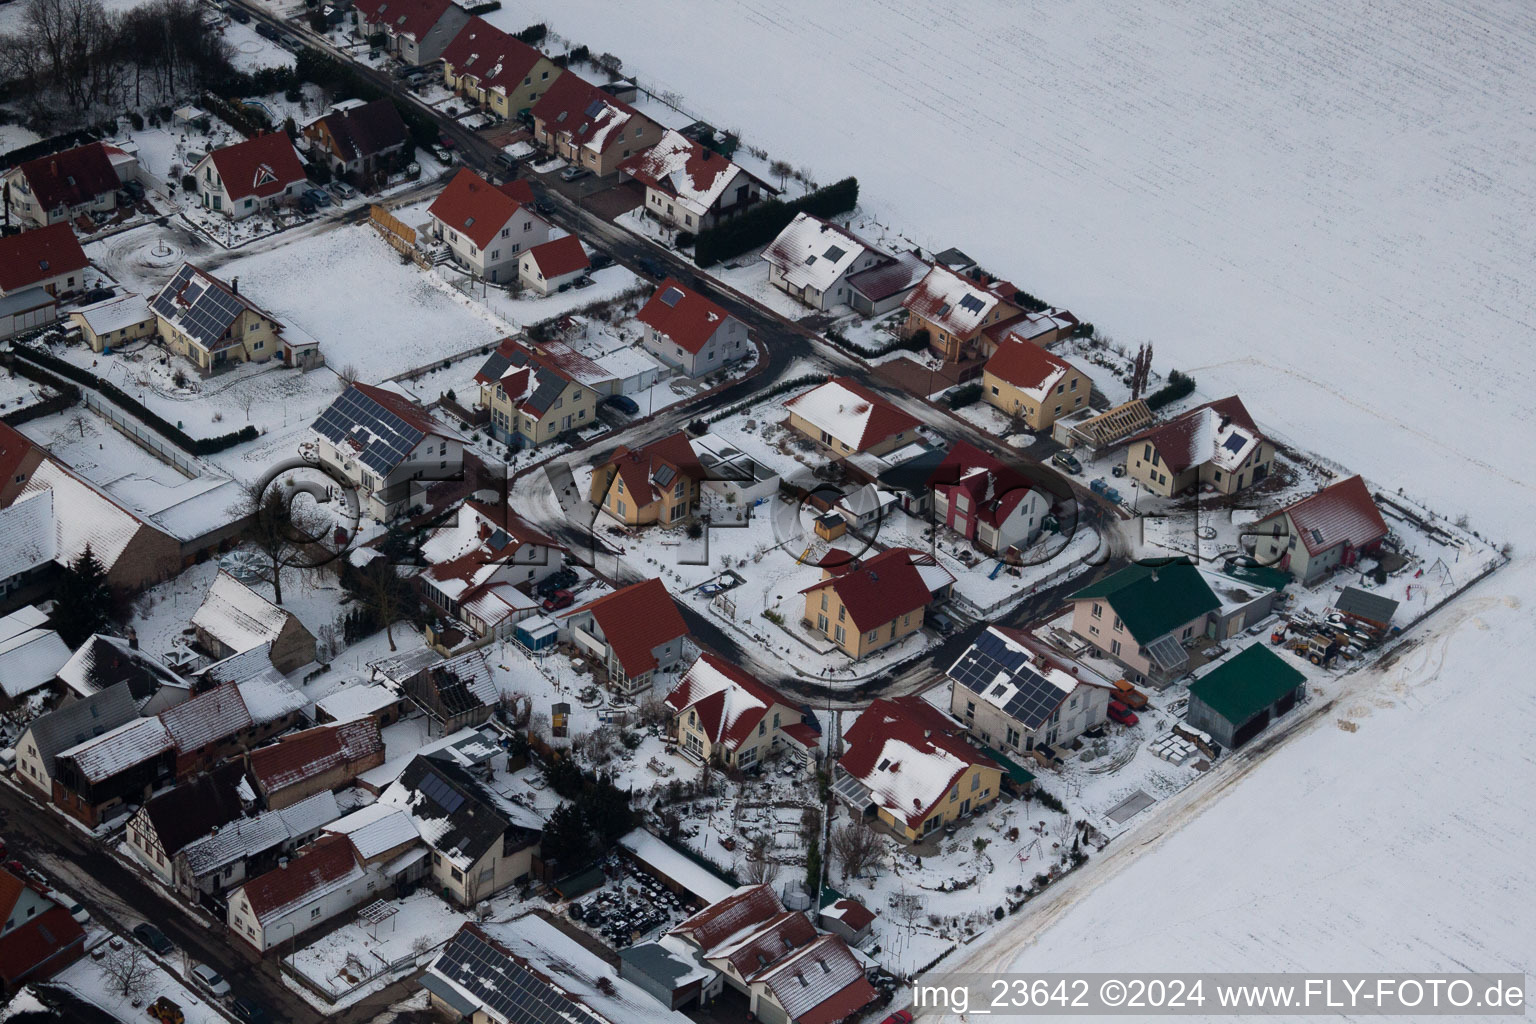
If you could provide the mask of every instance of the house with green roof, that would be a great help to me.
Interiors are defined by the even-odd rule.
[[[1072,631],[1122,665],[1133,682],[1165,685],[1185,672],[1189,659],[1183,643],[1205,634],[1208,616],[1223,604],[1188,558],[1138,561],[1078,591],[1069,598],[1073,606]]]
[[[1189,725],[1210,734],[1216,742],[1230,749],[1238,747],[1260,733],[1275,719],[1289,712],[1305,694],[1306,676],[1261,643],[1251,646],[1206,674],[1191,685],[1186,720]]]

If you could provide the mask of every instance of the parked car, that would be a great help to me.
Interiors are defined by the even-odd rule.
[[[535,586],[535,594],[543,599],[556,591],[565,589],[576,583],[578,579],[577,573],[573,569],[563,568],[546,577]]]
[[[296,51],[300,48],[301,44],[295,36],[285,34],[280,37],[279,42],[285,48]]]
[[[627,395],[615,394],[607,396],[603,401],[605,404],[621,412],[630,415],[635,415],[639,413],[639,405]]]
[[[1107,713],[1111,720],[1126,726],[1135,726],[1139,720],[1136,714],[1119,700],[1111,700]]]
[[[652,257],[642,256],[635,261],[640,271],[650,277],[661,278],[668,276],[668,271],[661,263]]]
[[[592,286],[595,282],[589,274],[584,274],[573,281],[571,286],[577,289],[583,289]]]
[[[147,1009],[148,1016],[161,1024],[185,1024],[185,1017],[184,1013],[178,1004],[166,997],[160,996]]]
[[[313,197],[306,192],[300,196],[299,203],[299,207],[302,213],[308,215],[316,213],[319,208]]]
[[[560,178],[567,182],[574,182],[592,174],[589,169],[574,165],[570,165],[563,169],[560,173]]]
[[[505,170],[511,170],[517,166],[517,158],[504,151],[499,151],[494,159],[495,164]]]
[[[303,195],[312,199],[318,208],[323,208],[331,206],[333,201],[331,195],[322,188],[310,188],[304,191]]]
[[[348,183],[341,181],[335,181],[329,187],[330,191],[339,199],[344,201],[355,198],[358,194],[357,190]]]
[[[159,929],[149,923],[141,923],[133,928],[131,933],[135,939],[155,953],[162,955],[166,955],[173,951],[174,946]]]
[[[79,903],[64,893],[50,889],[49,894],[56,902],[63,906],[73,919],[82,925],[88,923],[90,919],[89,912]]]
[[[433,144],[428,149],[440,163],[447,164],[452,164],[452,154],[442,146],[438,144]]]
[[[258,35],[271,40],[277,40],[279,35],[276,29],[264,22],[257,24],[255,30]]]
[[[247,24],[251,22],[251,17],[249,13],[238,7],[231,10],[231,17],[236,21],[242,24]]]
[[[576,596],[568,590],[561,589],[555,591],[543,601],[542,606],[545,611],[554,611],[563,609],[573,605]]]
[[[946,616],[938,612],[932,612],[925,615],[925,623],[942,635],[949,635],[954,629],[954,623]]]
[[[880,1024],[912,1024],[913,1016],[909,1011],[903,1010],[899,1010],[886,1018]]]
[[[194,980],[214,996],[221,998],[229,994],[231,990],[229,983],[213,968],[206,964],[198,964],[193,967],[191,974]]]
[[[115,297],[115,289],[111,287],[99,287],[88,291],[83,295],[80,301],[87,304],[103,301]]]
[[[136,180],[129,180],[123,184],[123,189],[135,202],[142,201],[146,195],[146,191],[142,183]]]
[[[598,270],[611,266],[614,262],[612,256],[604,252],[596,251],[590,254],[589,260],[592,270]]]
[[[1070,474],[1080,474],[1082,470],[1082,465],[1071,453],[1063,451],[1054,455],[1051,460],[1053,464]]]
[[[553,214],[555,210],[554,203],[545,196],[538,196],[535,200],[533,205],[535,212],[545,216]]]
[[[249,1024],[270,1024],[271,1018],[270,1014],[263,1005],[243,996],[232,1000],[230,1007],[236,1018]]]
[[[1127,707],[1139,710],[1145,708],[1149,702],[1145,694],[1135,688],[1128,680],[1118,679],[1113,684],[1116,691],[1116,698]]]

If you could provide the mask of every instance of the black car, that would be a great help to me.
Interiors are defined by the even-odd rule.
[[[143,184],[135,180],[131,180],[123,183],[123,191],[127,193],[134,202],[142,201],[145,197],[146,193]]]
[[[641,256],[635,261],[640,271],[650,277],[663,278],[669,275],[666,268],[657,260],[649,256]]]
[[[269,1024],[271,1016],[264,1006],[246,997],[235,997],[230,1004],[230,1008],[238,1019],[253,1024]]]
[[[554,213],[555,208],[553,202],[545,197],[541,196],[536,198],[533,205],[535,212],[546,216]]]
[[[592,253],[589,260],[591,269],[596,270],[602,269],[612,265],[614,261],[610,255],[604,252],[598,251]]]
[[[251,22],[251,17],[249,13],[242,9],[237,7],[232,9],[230,13],[232,18],[236,21],[242,24],[247,24]]]
[[[159,929],[149,923],[141,923],[133,928],[131,933],[135,939],[155,953],[166,956],[174,950],[173,945]]]
[[[542,580],[535,586],[535,594],[540,597],[546,597],[558,590],[565,589],[577,582],[578,577],[576,571],[569,569],[561,569]]]
[[[603,403],[629,415],[636,415],[639,411],[638,404],[631,398],[625,395],[615,394],[603,398]]]
[[[267,23],[258,23],[255,30],[257,34],[270,40],[277,40],[279,36],[277,30]]]

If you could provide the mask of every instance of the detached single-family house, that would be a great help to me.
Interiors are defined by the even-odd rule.
[[[1031,432],[1049,431],[1058,417],[1088,407],[1092,388],[1092,379],[1071,364],[1034,343],[1011,333],[1004,338],[984,367],[982,399],[1006,415],[1019,418]]]
[[[705,474],[699,458],[685,433],[678,431],[636,450],[621,445],[605,463],[594,470],[589,496],[592,503],[627,526],[657,524],[669,526],[686,521],[698,507],[701,480]]]
[[[839,760],[834,792],[856,815],[872,815],[900,839],[913,842],[994,802],[1001,791],[1003,775],[1000,765],[966,740],[959,725],[919,696],[875,700],[845,733],[845,752]]]
[[[1376,553],[1389,531],[1363,479],[1357,475],[1339,481],[1268,516],[1251,529],[1255,537],[1255,556],[1261,564],[1275,566],[1288,572],[1308,586],[1338,568],[1354,566],[1362,554]]]
[[[383,37],[385,51],[399,56],[408,66],[429,64],[442,57],[451,41],[472,18],[464,8],[451,0],[357,0],[355,7],[358,31],[364,38]]]
[[[952,361],[991,355],[1008,327],[1024,319],[1017,288],[1009,282],[989,277],[976,270],[965,276],[942,265],[935,265],[902,303],[909,313],[904,330],[907,336],[926,330],[930,348],[945,359]]]
[[[847,280],[854,275],[893,262],[893,258],[839,225],[804,213],[799,213],[763,252],[763,259],[769,263],[771,284],[808,306],[822,311],[853,302],[853,296]]]
[[[347,722],[316,727],[283,736],[272,744],[252,751],[248,756],[250,778],[268,809],[282,809],[320,792],[336,790],[349,784],[360,774],[383,763],[385,751],[377,724],[369,717]]]
[[[641,342],[646,350],[668,365],[691,377],[705,375],[747,356],[752,350],[746,326],[715,303],[696,291],[686,288],[673,278],[667,278],[656,290],[636,318],[645,327]]]
[[[80,329],[82,338],[93,351],[100,352],[108,348],[118,347],[156,335],[158,320],[142,296],[128,292],[70,311],[69,318],[72,324]]]
[[[1126,439],[1126,467],[1129,477],[1150,493],[1167,498],[1194,488],[1207,486],[1222,494],[1235,494],[1268,478],[1276,451],[1273,444],[1261,434],[1238,396],[1232,396],[1196,407],[1171,420]]]
[[[1113,693],[1108,681],[1049,649],[1024,632],[992,624],[950,667],[950,712],[985,745],[1003,751],[1028,752],[1041,745],[1069,744],[1084,732],[1103,724]]]
[[[624,587],[562,614],[561,629],[581,649],[597,659],[607,670],[610,688],[625,696],[649,690],[656,672],[677,668],[684,656],[684,641],[689,635],[688,627],[660,579],[650,579]]]
[[[566,235],[534,246],[523,252],[518,265],[519,278],[523,284],[542,296],[566,289],[590,269],[590,261],[579,239],[573,235]]]
[[[559,76],[531,108],[535,139],[550,152],[601,177],[616,173],[622,161],[657,144],[662,137],[662,128],[621,100],[570,71]]]
[[[518,448],[533,447],[556,440],[567,431],[579,430],[596,422],[597,392],[553,360],[539,355],[511,337],[502,339],[474,377],[480,388],[479,405],[490,413],[490,433],[498,440]]]
[[[806,596],[802,624],[833,641],[848,656],[857,660],[888,646],[922,629],[926,607],[947,596],[955,579],[930,556],[908,548],[892,548],[863,561],[847,560],[823,565],[821,581],[800,591]]]
[[[835,1024],[855,1015],[877,997],[862,965],[840,935],[819,933],[804,912],[788,910],[769,885],[744,886],[674,927],[663,940],[709,968],[712,976],[702,985],[705,994],[719,990],[721,981],[747,996],[753,1018],[778,1024]]]
[[[666,130],[656,145],[620,164],[620,170],[644,186],[646,195],[644,209],[650,216],[679,229],[696,233],[750,209],[762,199],[763,193],[778,194],[776,190],[718,153],[674,130]]]
[[[506,282],[517,276],[523,251],[550,240],[550,225],[533,212],[533,193],[528,182],[522,179],[495,186],[467,168],[461,168],[428,209],[429,221],[425,232],[448,245],[455,263],[475,277],[492,282]]]
[[[839,457],[865,452],[879,455],[902,446],[917,436],[919,420],[891,404],[851,378],[838,377],[786,401],[787,425]]]
[[[359,489],[367,513],[380,523],[392,520],[411,507],[414,487],[421,487],[426,482],[453,478],[463,471],[463,438],[453,429],[435,421],[417,402],[393,390],[354,382],[312,425],[318,437],[319,461],[341,473]]]
[[[286,133],[277,131],[256,136],[245,141],[209,152],[193,169],[201,204],[205,209],[223,213],[235,221],[296,198],[305,187],[306,173],[295,149]]]
[[[48,980],[79,959],[85,952],[85,932],[66,907],[29,882],[25,882],[8,870],[0,869],[0,966],[0,987],[7,996],[13,995],[24,986]]]
[[[293,613],[272,603],[225,571],[220,570],[210,587],[204,601],[191,619],[198,641],[220,660],[269,643],[269,660],[279,672],[286,674],[315,661],[315,638]]]
[[[442,52],[444,83],[451,90],[509,120],[523,116],[565,71],[536,49],[478,17],[472,17],[460,28],[450,44]]]
[[[393,169],[399,163],[409,141],[409,133],[399,111],[390,99],[380,99],[334,110],[305,126],[304,134],[311,142],[310,152],[327,160],[334,174],[368,176]]]
[[[296,329],[288,335],[284,323],[240,293],[237,278],[228,284],[187,262],[148,303],[156,318],[158,335],[169,350],[191,361],[204,375],[231,368],[238,363],[279,359],[286,365],[309,368],[321,363],[317,340]]]
[[[83,289],[89,262],[71,226],[65,221],[0,238],[0,297],[13,297],[38,289],[50,296],[67,295]]]
[[[474,587],[510,584],[536,584],[564,567],[566,549],[506,506],[470,500],[463,503],[452,523],[433,530],[423,541],[419,551],[430,567],[421,578],[427,599],[451,616],[463,614],[462,606],[474,603],[476,595],[470,592]],[[433,590],[437,580],[464,580],[467,586]],[[469,579],[464,571],[490,570],[494,577]]]
[[[1208,733],[1216,742],[1229,749],[1240,747],[1265,729],[1274,720],[1286,714],[1306,695],[1306,676],[1263,644],[1254,644],[1211,670],[1190,685],[1186,721],[1192,727]]]
[[[244,769],[240,761],[230,761],[152,797],[129,819],[125,834],[130,852],[167,886],[175,886],[175,858],[188,845],[243,816],[254,803],[254,793],[244,782]]]
[[[882,315],[900,307],[906,298],[927,273],[931,265],[914,252],[902,252],[894,255],[889,262],[879,264],[848,276],[849,303],[855,311],[866,317]]]
[[[1012,548],[1025,549],[1038,537],[1052,504],[1050,496],[1027,477],[965,441],[955,443],[929,479],[935,520],[973,543],[985,553],[1001,556]]]
[[[775,750],[791,746],[802,752],[815,751],[817,733],[804,723],[797,704],[746,671],[707,651],[696,658],[664,700],[672,715],[672,733],[683,753],[705,762],[716,761],[745,771],[758,766]]]
[[[4,182],[10,186],[10,214],[26,225],[42,227],[57,223],[68,223],[79,217],[109,212],[116,208],[116,195],[125,180],[113,159],[113,153],[123,152],[102,142],[93,142],[75,148],[24,162],[4,174]]]
[[[434,888],[463,907],[469,907],[530,876],[541,838],[538,816],[529,811],[522,822],[513,822],[474,776],[447,757],[439,755],[416,755],[398,780],[382,793],[378,803],[404,811],[431,852],[431,877]]]

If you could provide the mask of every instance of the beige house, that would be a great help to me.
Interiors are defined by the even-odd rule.
[[[491,434],[498,440],[516,447],[533,447],[557,439],[566,432],[591,426],[596,420],[598,396],[594,390],[573,377],[554,362],[533,352],[512,338],[504,338],[474,377],[480,388],[478,405],[489,412]]]
[[[511,119],[532,108],[536,102],[565,72],[533,47],[498,29],[479,17],[473,17],[461,28],[442,54],[444,83],[450,89],[503,118]]]
[[[621,446],[608,461],[594,470],[589,496],[592,503],[625,525],[636,526],[655,524],[670,526],[686,521],[698,507],[703,469],[685,433],[677,432],[636,450]]]
[[[958,725],[921,697],[910,696],[875,700],[844,735],[845,752],[837,763],[843,777],[835,785],[835,794],[858,815],[873,815],[899,838],[912,843],[995,802],[1001,792],[1003,776],[999,765],[965,740]]]
[[[1253,527],[1256,557],[1261,564],[1287,571],[1303,583],[1312,584],[1337,568],[1354,566],[1362,554],[1374,554],[1389,531],[1363,479],[1357,475],[1336,482],[1266,517]]]
[[[963,276],[943,265],[935,265],[902,302],[909,315],[904,331],[909,336],[919,331],[927,331],[931,348],[948,361],[989,355],[996,349],[996,329],[1021,319],[1024,313],[1017,303],[1018,288],[1006,281],[987,277],[974,270],[975,278]]]
[[[954,578],[930,557],[907,548],[893,548],[860,563],[852,560],[839,564],[823,564],[823,580],[802,591],[805,601],[802,625],[833,641],[849,657],[858,659],[894,644],[922,628],[926,608],[941,596],[946,596]]]
[[[550,152],[601,177],[616,173],[624,160],[657,144],[664,130],[624,102],[571,72],[559,76],[532,108],[535,140]]]
[[[1007,415],[1020,418],[1032,433],[1051,429],[1058,417],[1088,407],[1092,388],[1092,380],[1076,367],[1028,340],[1010,333],[984,366],[982,399]]]
[[[276,357],[286,365],[313,367],[321,362],[317,341],[297,330],[285,335],[286,326],[240,293],[237,277],[227,284],[188,262],[149,302],[161,341],[169,350],[193,363],[205,376],[244,362],[265,362]]]
[[[114,297],[73,310],[69,315],[71,323],[80,330],[82,339],[94,351],[99,353],[108,348],[120,348],[133,342],[155,337],[159,321],[142,297],[131,293]]]
[[[884,454],[910,442],[917,434],[918,420],[887,402],[851,378],[839,376],[785,402],[789,426],[819,444],[837,457],[866,452],[875,455]]]
[[[699,655],[665,699],[673,719],[673,733],[682,752],[703,762],[715,762],[744,770],[759,766],[776,749],[791,745],[803,750],[810,730],[803,725],[797,704],[744,670],[707,651]]]
[[[1221,494],[1233,494],[1264,481],[1271,471],[1276,448],[1258,430],[1239,397],[1233,396],[1198,407],[1127,440],[1126,467],[1129,477],[1145,491],[1167,498],[1197,487],[1208,487]]]

